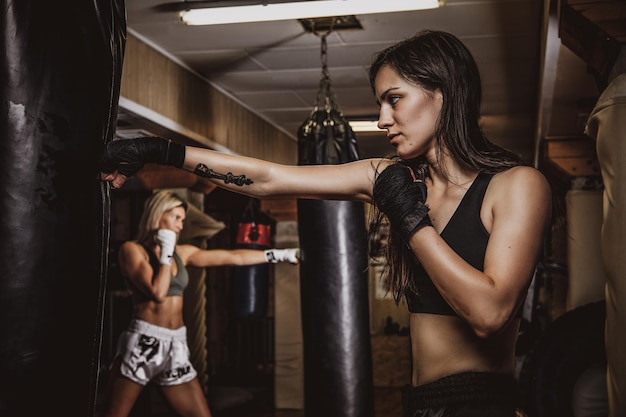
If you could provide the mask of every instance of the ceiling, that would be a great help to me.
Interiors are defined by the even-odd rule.
[[[567,130],[580,131],[581,103],[593,102],[597,92],[583,60],[560,47],[554,1],[552,7],[552,24],[544,34],[544,0],[447,0],[443,7],[431,10],[355,16],[363,29],[333,30],[327,35],[327,62],[337,105],[347,119],[362,118],[377,119],[378,110],[369,84],[367,69],[373,55],[378,51],[425,28],[448,31],[459,37],[469,48],[475,57],[483,78],[482,126],[492,140],[529,158],[534,156],[537,137],[548,135],[554,120],[560,119],[565,128],[555,128],[556,135],[569,134]],[[210,26],[186,26],[179,19],[176,12],[167,10],[168,0],[126,0],[127,26],[129,32],[198,75],[296,140],[298,128],[309,115],[315,103],[321,76],[321,37],[307,30],[298,20]],[[356,133],[361,157],[380,156],[393,151],[382,134]],[[572,116],[554,117],[555,104],[567,107]],[[554,52],[543,53],[542,38],[553,38]]]

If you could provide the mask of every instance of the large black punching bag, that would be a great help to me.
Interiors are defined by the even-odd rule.
[[[374,416],[371,347],[369,323],[368,280],[368,261],[365,216],[363,203],[347,201],[326,201],[298,199],[298,217],[299,237],[302,259],[300,269],[302,318],[304,353],[304,397],[305,415],[313,417],[369,417]],[[299,165],[338,164],[358,159],[357,146],[353,131],[335,104],[325,60],[326,43],[325,35],[322,39],[323,70],[320,91],[314,110],[298,131]]]
[[[97,178],[97,159],[103,143],[113,137],[116,123],[123,54],[126,34],[124,0],[2,0],[3,46],[0,68],[1,91],[0,192],[0,415],[4,417],[57,415],[82,417],[94,415],[98,372],[109,233],[109,188]]]

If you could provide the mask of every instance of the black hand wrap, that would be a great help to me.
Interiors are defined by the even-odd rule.
[[[132,176],[142,169],[145,163],[153,163],[174,166],[178,168],[182,167],[185,157],[185,146],[160,137],[142,137],[140,138],[116,140],[109,142],[106,146],[101,157],[100,164],[101,171],[105,173],[110,173],[116,170],[120,173],[128,177]]]
[[[375,204],[389,219],[391,227],[396,229],[407,243],[415,232],[425,226],[432,226],[428,213],[429,209],[426,205],[427,188],[423,181],[415,181],[408,167],[400,163],[396,163],[387,167],[376,179],[373,190],[373,196]]]

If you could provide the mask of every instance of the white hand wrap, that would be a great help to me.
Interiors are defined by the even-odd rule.
[[[176,234],[174,231],[167,229],[159,229],[156,234],[155,237],[156,242],[160,245],[161,248],[160,263],[163,264],[171,265],[172,258],[174,251],[176,243]]]
[[[296,265],[299,261],[299,248],[292,248],[290,249],[270,249],[264,251],[265,256],[268,263],[289,262]]]

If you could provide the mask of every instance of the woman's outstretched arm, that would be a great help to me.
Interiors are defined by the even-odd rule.
[[[174,166],[184,169],[208,180],[220,187],[236,192],[259,198],[290,197],[321,199],[350,200],[370,202],[376,167],[382,159],[361,160],[337,165],[286,165],[244,156],[228,154],[204,148],[180,145],[162,138],[150,137],[144,138],[115,140],[106,144],[101,161],[101,179],[110,182],[114,188],[120,188],[128,177],[132,176],[143,167],[146,162]]]

